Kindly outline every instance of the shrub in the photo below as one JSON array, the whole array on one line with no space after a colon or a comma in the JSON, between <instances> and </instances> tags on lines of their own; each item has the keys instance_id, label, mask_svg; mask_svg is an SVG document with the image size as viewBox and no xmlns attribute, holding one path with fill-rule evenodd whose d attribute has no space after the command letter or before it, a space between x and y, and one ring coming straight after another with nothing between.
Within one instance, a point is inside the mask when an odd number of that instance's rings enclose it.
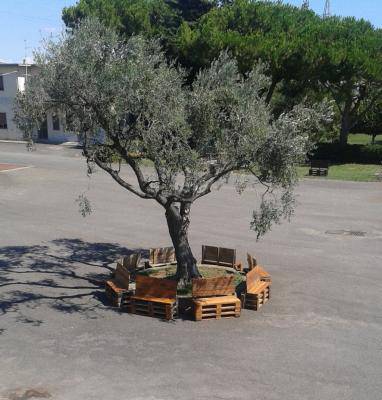
<instances>
[{"instance_id":1,"label":"shrub","mask_svg":"<svg viewBox=\"0 0 382 400\"><path fill-rule=\"evenodd\" d=\"M320 143L317 147L309 156L309 159L321 159L328 160L333 163L348 163L371 164L380 164L382 161L382 145L371 145L349 144L342 148L339 143Z\"/></svg>"}]
</instances>

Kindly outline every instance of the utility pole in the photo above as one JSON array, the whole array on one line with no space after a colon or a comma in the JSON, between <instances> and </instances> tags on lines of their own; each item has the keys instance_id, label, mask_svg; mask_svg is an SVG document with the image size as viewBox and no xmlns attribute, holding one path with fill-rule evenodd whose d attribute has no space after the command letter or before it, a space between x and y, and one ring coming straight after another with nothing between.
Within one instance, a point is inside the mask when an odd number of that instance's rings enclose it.
<instances>
[{"instance_id":1,"label":"utility pole","mask_svg":"<svg viewBox=\"0 0 382 400\"><path fill-rule=\"evenodd\" d=\"M309 9L309 0L303 0L303 3L301 8L304 9Z\"/></svg>"},{"instance_id":2,"label":"utility pole","mask_svg":"<svg viewBox=\"0 0 382 400\"><path fill-rule=\"evenodd\" d=\"M323 18L327 18L331 16L330 4L330 0L326 0L325 5L323 16Z\"/></svg>"},{"instance_id":3,"label":"utility pole","mask_svg":"<svg viewBox=\"0 0 382 400\"><path fill-rule=\"evenodd\" d=\"M25 38L24 42L25 46L25 56L24 60L25 70L25 82L27 82L28 76L28 72L27 55L27 49L28 49L27 45L27 41Z\"/></svg>"}]
</instances>

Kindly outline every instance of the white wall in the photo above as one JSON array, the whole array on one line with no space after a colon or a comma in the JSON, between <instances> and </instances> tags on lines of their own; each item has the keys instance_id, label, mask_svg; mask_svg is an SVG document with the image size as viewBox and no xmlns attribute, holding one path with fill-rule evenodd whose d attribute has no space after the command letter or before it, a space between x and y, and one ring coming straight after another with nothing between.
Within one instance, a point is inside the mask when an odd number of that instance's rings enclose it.
<instances>
[{"instance_id":1,"label":"white wall","mask_svg":"<svg viewBox=\"0 0 382 400\"><path fill-rule=\"evenodd\" d=\"M67 132L63 131L63 120L64 119L60 118L60 130L58 131L53 130L53 118L52 114L49 113L47 116L48 136L49 143L50 142L55 143L59 143L71 141L78 141L77 135Z\"/></svg>"},{"instance_id":2,"label":"white wall","mask_svg":"<svg viewBox=\"0 0 382 400\"><path fill-rule=\"evenodd\" d=\"M15 140L23 140L23 134L17 127L13 121L14 116L13 107L15 97L18 91L19 90L23 91L25 82L25 67L15 64L0 64L0 73L3 77L4 87L4 91L0 91L0 113L6 113L7 123L7 129L0 129L0 139ZM52 114L47 116L48 134L48 141L54 143L60 143L70 141L78 141L77 135L66 132L62 129L63 127L62 121L60 118L60 130L58 131L53 130ZM29 67L28 74L32 74L37 70L33 67Z\"/></svg>"},{"instance_id":3,"label":"white wall","mask_svg":"<svg viewBox=\"0 0 382 400\"><path fill-rule=\"evenodd\" d=\"M13 107L14 99L17 93L17 82L18 72L9 71L3 75L4 91L0 91L0 113L6 113L7 125L7 129L0 129L0 139L5 139L22 140L23 136L22 132L17 128L13 121L14 114L13 111ZM0 74L2 72L0 67Z\"/></svg>"}]
</instances>

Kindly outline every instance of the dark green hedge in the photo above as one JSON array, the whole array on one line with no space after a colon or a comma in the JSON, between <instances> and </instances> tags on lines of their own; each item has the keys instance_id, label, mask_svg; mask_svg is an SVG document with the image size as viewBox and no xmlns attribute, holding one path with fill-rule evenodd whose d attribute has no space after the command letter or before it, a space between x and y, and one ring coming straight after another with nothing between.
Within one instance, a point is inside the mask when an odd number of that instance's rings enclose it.
<instances>
[{"instance_id":1,"label":"dark green hedge","mask_svg":"<svg viewBox=\"0 0 382 400\"><path fill-rule=\"evenodd\" d=\"M317 159L328 160L333 163L349 163L372 164L380 164L382 161L382 145L370 145L372 144L365 145L355 144L351 145L349 144L342 148L338 143L320 143L308 158L313 159Z\"/></svg>"}]
</instances>

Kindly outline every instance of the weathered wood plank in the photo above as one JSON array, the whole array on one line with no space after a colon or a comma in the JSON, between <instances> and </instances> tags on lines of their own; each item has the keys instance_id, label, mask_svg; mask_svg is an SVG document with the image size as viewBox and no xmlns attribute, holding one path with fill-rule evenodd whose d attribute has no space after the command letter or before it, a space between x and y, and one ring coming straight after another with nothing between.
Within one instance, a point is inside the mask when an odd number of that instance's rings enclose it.
<instances>
[{"instance_id":1,"label":"weathered wood plank","mask_svg":"<svg viewBox=\"0 0 382 400\"><path fill-rule=\"evenodd\" d=\"M193 298L213 296L220 296L231 295L235 293L234 276L225 276L213 278L200 278L192 280L192 296Z\"/></svg>"}]
</instances>

